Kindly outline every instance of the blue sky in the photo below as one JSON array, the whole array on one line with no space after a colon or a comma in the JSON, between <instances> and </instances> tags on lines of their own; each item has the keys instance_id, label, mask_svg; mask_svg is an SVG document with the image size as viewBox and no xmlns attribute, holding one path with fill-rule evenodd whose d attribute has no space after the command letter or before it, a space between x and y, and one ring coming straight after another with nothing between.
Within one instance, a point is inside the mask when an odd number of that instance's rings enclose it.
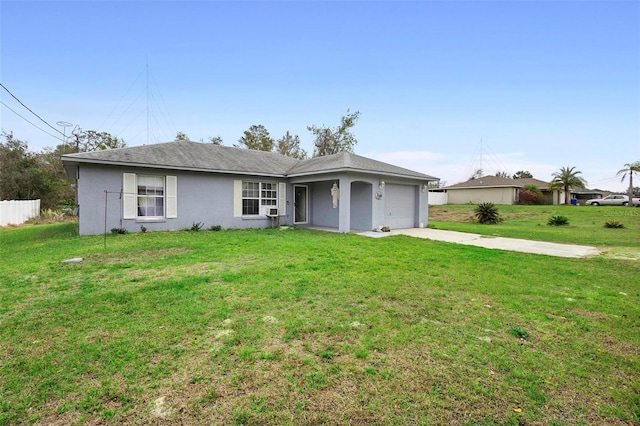
<instances>
[{"instance_id":1,"label":"blue sky","mask_svg":"<svg viewBox=\"0 0 640 426\"><path fill-rule=\"evenodd\" d=\"M172 140L180 130L196 141L218 135L231 146L251 124L263 124L276 139L288 130L300 136L303 147L312 152L312 138L306 127L311 124L335 126L348 109L362 113L354 132L359 140L356 153L437 176L450 185L467 179L481 164L486 174L527 170L545 181L562 166L576 166L592 188L624 189L615 174L626 163L640 160L640 1L387 1L316 2L110 1L63 2L0 1L0 81L27 106L59 130L58 121L66 121L85 129L111 132L132 146ZM1 128L28 142L34 151L59 142L19 117L10 108L48 132L55 133L0 88Z\"/></svg>"}]
</instances>

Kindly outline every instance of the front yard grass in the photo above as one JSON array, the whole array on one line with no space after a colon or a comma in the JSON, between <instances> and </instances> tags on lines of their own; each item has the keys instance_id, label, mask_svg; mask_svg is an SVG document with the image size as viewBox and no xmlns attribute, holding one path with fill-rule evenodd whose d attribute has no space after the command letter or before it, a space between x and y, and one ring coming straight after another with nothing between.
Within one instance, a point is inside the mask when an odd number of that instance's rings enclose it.
<instances>
[{"instance_id":1,"label":"front yard grass","mask_svg":"<svg viewBox=\"0 0 640 426\"><path fill-rule=\"evenodd\" d=\"M638 261L597 257L590 259L564 259L457 245L400 236L376 239L299 229L168 232L108 236L106 251L100 237L77 237L74 223L0 229L0 424L412 424L509 425L640 424L640 305ZM62 264L62 259L84 257L80 264ZM599 235L600 244L623 244ZM640 245L625 237L626 246ZM573 227L581 223L568 214Z\"/></svg>"}]
</instances>

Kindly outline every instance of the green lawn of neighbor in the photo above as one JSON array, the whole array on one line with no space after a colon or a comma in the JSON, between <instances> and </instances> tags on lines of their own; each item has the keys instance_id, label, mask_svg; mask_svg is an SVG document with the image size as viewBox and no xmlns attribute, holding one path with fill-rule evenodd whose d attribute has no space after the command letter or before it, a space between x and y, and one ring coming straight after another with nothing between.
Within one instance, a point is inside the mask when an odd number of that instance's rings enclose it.
<instances>
[{"instance_id":1,"label":"green lawn of neighbor","mask_svg":"<svg viewBox=\"0 0 640 426\"><path fill-rule=\"evenodd\" d=\"M27 424L222 424L299 425L303 424L612 425L640 424L640 261L599 255L588 259L568 259L471 247L400 236L378 239L301 229L157 232L107 236L105 250L102 236L78 237L73 223L0 228L0 425ZM546 227L547 210L522 207L518 217L485 230L517 236L638 250L638 217L621 217L627 229L603 231L598 210L565 208L572 225L562 229ZM439 220L433 222L439 229L467 225ZM82 256L83 263L65 265L62 260Z\"/></svg>"},{"instance_id":2,"label":"green lawn of neighbor","mask_svg":"<svg viewBox=\"0 0 640 426\"><path fill-rule=\"evenodd\" d=\"M429 226L438 229L477 233L486 235L575 244L592 245L602 250L606 256L640 258L640 208L615 206L553 206L549 205L539 206L519 206L497 205L499 212L505 221L498 225L484 225L475 223L474 210L475 204L455 205L429 206ZM557 214L569 218L569 226L547 226L548 219ZM612 229L603 227L606 221L617 221L624 225L624 229Z\"/></svg>"}]
</instances>

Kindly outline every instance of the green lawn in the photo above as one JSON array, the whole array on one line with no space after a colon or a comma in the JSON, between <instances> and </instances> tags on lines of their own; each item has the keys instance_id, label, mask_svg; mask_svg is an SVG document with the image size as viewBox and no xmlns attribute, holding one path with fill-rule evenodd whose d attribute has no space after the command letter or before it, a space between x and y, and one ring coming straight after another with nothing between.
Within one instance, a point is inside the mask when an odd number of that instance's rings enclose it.
<instances>
[{"instance_id":1,"label":"green lawn","mask_svg":"<svg viewBox=\"0 0 640 426\"><path fill-rule=\"evenodd\" d=\"M639 261L614 258L568 259L484 249L399 236L377 239L300 229L169 232L108 236L106 251L101 237L77 237L73 223L0 229L0 424L408 424L513 425L636 424L640 422L640 318ZM593 237L583 237L590 219L570 215L574 238L585 244L591 238L599 245L639 247L637 228L625 228L622 235L601 232L601 219L593 223ZM567 231L536 225L531 233L537 238ZM84 257L81 264L62 264L62 259ZM495 229L510 228L509 220Z\"/></svg>"},{"instance_id":2,"label":"green lawn","mask_svg":"<svg viewBox=\"0 0 640 426\"><path fill-rule=\"evenodd\" d=\"M596 246L605 251L620 254L630 250L636 258L640 258L640 208L608 206L514 206L501 205L497 206L501 216L506 220L500 225L482 225L474 222L474 204L458 205L429 206L429 226L438 229L477 233L487 235ZM569 225L560 227L548 226L547 221L554 215L566 216L569 220ZM603 227L606 221L616 220L624 225L624 229L611 229Z\"/></svg>"}]
</instances>

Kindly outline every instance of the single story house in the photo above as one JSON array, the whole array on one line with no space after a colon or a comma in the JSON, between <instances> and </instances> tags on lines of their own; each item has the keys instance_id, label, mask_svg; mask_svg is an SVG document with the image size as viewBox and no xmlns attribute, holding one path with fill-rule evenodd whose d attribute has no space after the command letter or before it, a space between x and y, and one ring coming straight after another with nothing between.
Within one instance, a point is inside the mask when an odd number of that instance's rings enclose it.
<instances>
[{"instance_id":1,"label":"single story house","mask_svg":"<svg viewBox=\"0 0 640 426\"><path fill-rule=\"evenodd\" d=\"M76 187L79 221L79 234L84 235L99 234L114 228L123 228L129 231L140 231L143 226L149 230L175 230L189 228L195 223L201 223L206 227L217 225L227 228L273 227L274 223L329 228L343 232L372 230L385 226L398 229L426 226L428 216L427 183L438 179L428 175L346 152L303 160L299 160L275 153L185 141L177 141L150 145L63 155L62 160L67 173L76 180Z\"/></svg>"},{"instance_id":2,"label":"single story house","mask_svg":"<svg viewBox=\"0 0 640 426\"><path fill-rule=\"evenodd\" d=\"M536 185L542 192L544 199L544 204L551 204L556 205L563 202L561 195L562 191L548 189L548 182L533 178L514 179L495 176L485 176L469 180L468 181L445 187L448 195L448 204L462 204L471 203L475 204L487 202L510 205L518 203L519 197L519 191L527 185Z\"/></svg>"}]
</instances>

